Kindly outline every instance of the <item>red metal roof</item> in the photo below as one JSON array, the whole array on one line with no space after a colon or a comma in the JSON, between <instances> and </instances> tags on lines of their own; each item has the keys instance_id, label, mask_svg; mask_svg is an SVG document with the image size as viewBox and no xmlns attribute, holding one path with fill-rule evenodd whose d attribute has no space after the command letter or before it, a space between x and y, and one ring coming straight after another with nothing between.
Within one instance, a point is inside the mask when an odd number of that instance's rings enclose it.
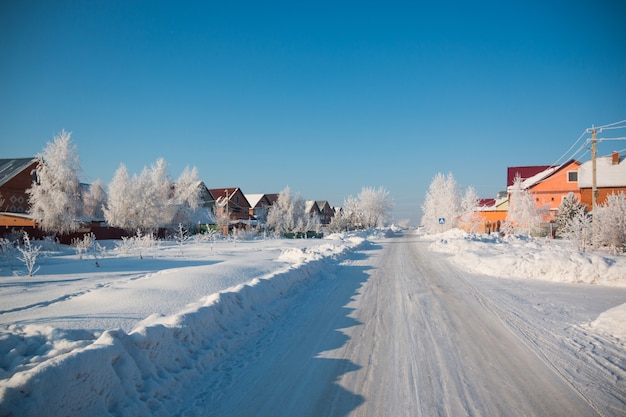
<instances>
[{"instance_id":1,"label":"red metal roof","mask_svg":"<svg viewBox=\"0 0 626 417\"><path fill-rule=\"evenodd\" d=\"M509 167L507 169L507 188L513 185L516 175L517 177L518 173L522 180L532 177L554 166L548 165L544 165L540 166L531 166Z\"/></svg>"}]
</instances>

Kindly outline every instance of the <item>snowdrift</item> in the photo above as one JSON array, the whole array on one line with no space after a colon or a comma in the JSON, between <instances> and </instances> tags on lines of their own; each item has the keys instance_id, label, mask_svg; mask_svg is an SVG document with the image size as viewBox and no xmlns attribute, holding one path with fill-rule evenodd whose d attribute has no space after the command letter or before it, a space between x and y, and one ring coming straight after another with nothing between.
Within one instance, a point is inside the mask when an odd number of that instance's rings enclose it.
<instances>
[{"instance_id":1,"label":"snowdrift","mask_svg":"<svg viewBox=\"0 0 626 417\"><path fill-rule=\"evenodd\" d=\"M265 324L289 307L289 293L297 286L324 276L340 257L362 245L366 239L354 237L346 240L344 245L325 244L309 249L288 249L280 255L281 260L292 263L290 267L224 291L206 296L178 313L165 317L154 315L147 318L135 329L129 333L119 330L103 332L96 340L72 342L71 335L51 332L34 337L24 337L21 346L15 335L5 336L0 345L13 345L9 360L20 361L19 356L35 355L46 345L51 358L23 371L18 371L0 383L0 416L102 416L106 415L135 416L142 415L167 416L179 406L177 399L186 381L192 380L202 373L209 372L228 353L244 343L253 335L261 331Z\"/></svg>"},{"instance_id":2,"label":"snowdrift","mask_svg":"<svg viewBox=\"0 0 626 417\"><path fill-rule=\"evenodd\" d=\"M541 238L535 238L515 235L503 237L496 235L471 234L458 229L453 229L442 234L429 236L433 241L430 245L431 250L451 255L451 260L458 266L467 271L498 277L511 278L529 278L560 282L626 286L626 259L625 255L611 256L598 252L581 252L573 249L570 242Z\"/></svg>"}]
</instances>

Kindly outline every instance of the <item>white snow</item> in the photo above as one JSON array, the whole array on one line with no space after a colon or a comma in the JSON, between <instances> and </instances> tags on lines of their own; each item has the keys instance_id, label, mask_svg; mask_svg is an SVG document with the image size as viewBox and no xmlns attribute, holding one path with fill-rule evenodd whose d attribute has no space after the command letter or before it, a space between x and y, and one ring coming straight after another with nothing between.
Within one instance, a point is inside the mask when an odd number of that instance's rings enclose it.
<instances>
[{"instance_id":1,"label":"white snow","mask_svg":"<svg viewBox=\"0 0 626 417\"><path fill-rule=\"evenodd\" d=\"M497 277L542 279L557 282L578 283L626 286L626 256L614 256L602 251L579 252L568 241L532 238L517 235L501 237L496 234L488 235L470 234L458 229L453 229L445 233L431 237L434 241L430 246L431 250L451 254L451 260L459 266L469 271Z\"/></svg>"},{"instance_id":2,"label":"white snow","mask_svg":"<svg viewBox=\"0 0 626 417\"><path fill-rule=\"evenodd\" d=\"M176 412L177 398L186 385L234 352L289 306L283 300L293 287L332 274L331 267L370 241L391 237L387 230L368 233L335 234L322 239L287 240L283 239L189 241L182 247L175 243L163 243L140 253L124 253L115 249L113 242L103 242L107 250L96 259L85 255L82 260L68 247L61 247L38 259L41 269L31 278L17 260L9 259L0 262L0 416L19 415L77 415L170 415ZM569 285L626 287L626 256L597 252L577 252L568 242L512 236L480 235L453 230L440 235L421 235L420 239L430 240L430 250L446 254L458 266L472 273L517 280L538 280L555 281ZM584 324L589 329L615 338L626 347L626 303L599 314L594 321ZM163 403L162 398L174 399Z\"/></svg>"}]
</instances>

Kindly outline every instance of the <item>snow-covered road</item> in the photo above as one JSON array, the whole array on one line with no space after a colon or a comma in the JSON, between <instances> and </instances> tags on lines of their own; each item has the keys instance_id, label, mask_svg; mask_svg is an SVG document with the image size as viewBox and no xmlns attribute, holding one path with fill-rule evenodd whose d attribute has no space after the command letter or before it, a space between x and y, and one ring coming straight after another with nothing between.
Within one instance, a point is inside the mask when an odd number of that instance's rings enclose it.
<instances>
[{"instance_id":1,"label":"snow-covered road","mask_svg":"<svg viewBox=\"0 0 626 417\"><path fill-rule=\"evenodd\" d=\"M351 255L333 273L294 291L287 302L294 306L235 354L220 363L217 368L186 393L189 397L178 414L186 416L420 416L449 415L607 416L626 414L626 353L621 345L584 327L602 311L620 303L626 296L626 289L496 279L462 273L442 255L428 251L427 243L412 235L374 242Z\"/></svg>"}]
</instances>

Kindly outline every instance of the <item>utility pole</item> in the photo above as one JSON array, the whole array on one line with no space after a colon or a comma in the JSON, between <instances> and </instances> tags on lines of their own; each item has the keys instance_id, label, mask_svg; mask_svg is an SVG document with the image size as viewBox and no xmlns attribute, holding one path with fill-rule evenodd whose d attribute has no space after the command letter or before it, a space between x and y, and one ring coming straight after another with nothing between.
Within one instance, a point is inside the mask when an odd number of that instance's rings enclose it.
<instances>
[{"instance_id":1,"label":"utility pole","mask_svg":"<svg viewBox=\"0 0 626 417\"><path fill-rule=\"evenodd\" d=\"M592 148L591 152L592 160L592 216L595 217L597 201L598 194L597 185L597 170L596 166L597 146L597 142L596 131L595 127L592 127Z\"/></svg>"}]
</instances>

